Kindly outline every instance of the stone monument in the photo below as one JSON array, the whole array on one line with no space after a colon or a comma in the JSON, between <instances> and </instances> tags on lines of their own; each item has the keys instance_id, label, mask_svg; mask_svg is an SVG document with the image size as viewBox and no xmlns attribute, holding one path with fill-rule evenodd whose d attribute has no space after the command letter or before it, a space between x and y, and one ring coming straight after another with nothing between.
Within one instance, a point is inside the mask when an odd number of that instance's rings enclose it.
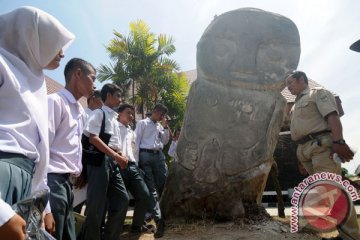
<instances>
[{"instance_id":1,"label":"stone monument","mask_svg":"<svg viewBox=\"0 0 360 240\"><path fill-rule=\"evenodd\" d=\"M234 219L244 216L247 203L260 204L267 178L273 162L273 154L283 119L283 111L286 102L280 93L284 86L284 78L287 72L297 67L300 54L300 40L296 25L289 19L280 15L253 8L244 8L225 13L215 18L207 28L197 45L197 80L192 84L188 99L184 122L177 148L175 159L170 168L168 177L161 201L161 207L165 218L177 217Z\"/></svg>"}]
</instances>

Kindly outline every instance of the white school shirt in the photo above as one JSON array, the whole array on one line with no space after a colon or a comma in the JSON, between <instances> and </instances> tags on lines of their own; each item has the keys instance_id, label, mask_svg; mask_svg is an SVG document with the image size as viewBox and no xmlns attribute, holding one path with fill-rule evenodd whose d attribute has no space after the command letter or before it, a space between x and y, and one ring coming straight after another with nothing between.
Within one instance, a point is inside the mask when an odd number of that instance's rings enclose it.
<instances>
[{"instance_id":1,"label":"white school shirt","mask_svg":"<svg viewBox=\"0 0 360 240\"><path fill-rule=\"evenodd\" d=\"M133 151L133 149L132 145L135 144L135 134L133 130L132 130L130 126L127 127L120 122L119 121L119 126L120 138L119 136L120 142L120 149L123 155L124 154L128 159L128 161L132 162L136 162Z\"/></svg>"},{"instance_id":2,"label":"white school shirt","mask_svg":"<svg viewBox=\"0 0 360 240\"><path fill-rule=\"evenodd\" d=\"M10 218L14 216L15 213L13 209L12 209L10 205L9 205L0 198L0 208L1 212L0 217L0 227L5 223L9 221Z\"/></svg>"},{"instance_id":3,"label":"white school shirt","mask_svg":"<svg viewBox=\"0 0 360 240\"><path fill-rule=\"evenodd\" d=\"M86 121L92 113L93 112L90 108L86 108L84 109L85 113L85 123Z\"/></svg>"},{"instance_id":4,"label":"white school shirt","mask_svg":"<svg viewBox=\"0 0 360 240\"><path fill-rule=\"evenodd\" d=\"M168 155L171 157L175 157L175 155L177 143L178 140L173 140L170 145L169 149L168 150Z\"/></svg>"},{"instance_id":5,"label":"white school shirt","mask_svg":"<svg viewBox=\"0 0 360 240\"><path fill-rule=\"evenodd\" d=\"M31 111L27 104L22 97L20 92L22 84L26 85L31 84L26 81L27 77L24 75L15 77L11 72L14 71L14 67L0 54L0 110L1 114L0 119L0 151L14 153L22 154L34 161L38 160L39 154L37 147L40 142L40 137L38 127L36 123L32 118ZM46 101L46 94L44 99L39 98L38 101L42 100ZM38 107L47 107L47 104ZM43 109L46 114L48 109Z\"/></svg>"},{"instance_id":6,"label":"white school shirt","mask_svg":"<svg viewBox=\"0 0 360 240\"><path fill-rule=\"evenodd\" d=\"M136 139L135 147L137 151L140 149L162 150L164 146L168 143L169 139L169 131L168 129L164 129L162 125L158 122L154 123L150 118L146 118L142 120L141 120L137 123L135 131Z\"/></svg>"},{"instance_id":7,"label":"white school shirt","mask_svg":"<svg viewBox=\"0 0 360 240\"><path fill-rule=\"evenodd\" d=\"M82 150L81 137L83 129L85 113L83 108L81 105L67 89L61 89L58 93L52 94L48 96L49 127L50 162L49 162L48 173L69 173L79 177L82 170L82 164L81 160L82 156Z\"/></svg>"},{"instance_id":8,"label":"white school shirt","mask_svg":"<svg viewBox=\"0 0 360 240\"><path fill-rule=\"evenodd\" d=\"M90 134L93 134L99 136L100 131L103 117L103 110L105 114L105 130L104 128L105 133L109 134L111 135L110 140L108 146L114 149L119 150L120 150L119 130L118 125L117 117L118 115L115 111L107 106L103 105L101 109L98 109L94 110L92 114L91 114L86 122L84 129L84 135L88 136L89 138Z\"/></svg>"}]
</instances>

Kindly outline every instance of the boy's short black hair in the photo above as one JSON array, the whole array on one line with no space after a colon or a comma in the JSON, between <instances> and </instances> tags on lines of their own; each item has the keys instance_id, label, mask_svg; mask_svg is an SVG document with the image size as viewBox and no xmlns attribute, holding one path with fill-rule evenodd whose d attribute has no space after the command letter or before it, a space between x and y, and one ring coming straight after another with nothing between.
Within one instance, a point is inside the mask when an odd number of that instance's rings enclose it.
<instances>
[{"instance_id":1,"label":"boy's short black hair","mask_svg":"<svg viewBox=\"0 0 360 240\"><path fill-rule=\"evenodd\" d=\"M126 108L129 108L133 110L134 111L135 110L134 106L131 105L127 103L124 103L120 105L117 111L119 114L119 112L123 112Z\"/></svg>"},{"instance_id":2,"label":"boy's short black hair","mask_svg":"<svg viewBox=\"0 0 360 240\"><path fill-rule=\"evenodd\" d=\"M163 113L166 114L168 110L166 106L160 103L157 103L153 109L153 111L158 111Z\"/></svg>"},{"instance_id":3,"label":"boy's short black hair","mask_svg":"<svg viewBox=\"0 0 360 240\"><path fill-rule=\"evenodd\" d=\"M87 104L89 104L91 99L94 98L101 99L101 94L99 90L95 90L92 95L87 98Z\"/></svg>"},{"instance_id":4,"label":"boy's short black hair","mask_svg":"<svg viewBox=\"0 0 360 240\"><path fill-rule=\"evenodd\" d=\"M105 102L107 97L107 94L110 93L112 95L116 92L118 91L121 92L121 90L118 85L113 84L109 83L107 84L106 84L102 87L101 92L101 98L103 102Z\"/></svg>"},{"instance_id":5,"label":"boy's short black hair","mask_svg":"<svg viewBox=\"0 0 360 240\"><path fill-rule=\"evenodd\" d=\"M92 64L82 59L78 58L72 58L66 65L64 69L65 82L68 83L71 79L71 75L73 71L79 68L86 74L87 74L91 71L88 69L91 69L95 71L96 73L96 70Z\"/></svg>"}]
</instances>

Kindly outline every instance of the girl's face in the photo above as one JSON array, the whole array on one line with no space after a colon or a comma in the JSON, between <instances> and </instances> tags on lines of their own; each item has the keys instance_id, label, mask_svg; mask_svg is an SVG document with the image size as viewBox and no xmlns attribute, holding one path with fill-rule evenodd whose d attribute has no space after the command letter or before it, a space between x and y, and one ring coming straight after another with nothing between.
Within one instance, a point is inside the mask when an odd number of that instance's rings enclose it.
<instances>
[{"instance_id":1,"label":"girl's face","mask_svg":"<svg viewBox=\"0 0 360 240\"><path fill-rule=\"evenodd\" d=\"M53 70L59 67L60 66L60 62L63 57L64 59L64 55L63 50L60 50L58 53L50 62L45 68L45 69L49 70Z\"/></svg>"}]
</instances>

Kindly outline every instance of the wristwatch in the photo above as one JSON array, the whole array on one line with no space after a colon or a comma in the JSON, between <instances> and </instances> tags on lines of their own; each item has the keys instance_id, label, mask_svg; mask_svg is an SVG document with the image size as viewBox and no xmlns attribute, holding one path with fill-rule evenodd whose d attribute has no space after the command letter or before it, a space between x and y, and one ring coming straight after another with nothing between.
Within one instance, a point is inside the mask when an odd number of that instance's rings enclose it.
<instances>
[{"instance_id":1,"label":"wristwatch","mask_svg":"<svg viewBox=\"0 0 360 240\"><path fill-rule=\"evenodd\" d=\"M345 145L346 143L344 139L340 139L336 141L333 141L333 144Z\"/></svg>"}]
</instances>

